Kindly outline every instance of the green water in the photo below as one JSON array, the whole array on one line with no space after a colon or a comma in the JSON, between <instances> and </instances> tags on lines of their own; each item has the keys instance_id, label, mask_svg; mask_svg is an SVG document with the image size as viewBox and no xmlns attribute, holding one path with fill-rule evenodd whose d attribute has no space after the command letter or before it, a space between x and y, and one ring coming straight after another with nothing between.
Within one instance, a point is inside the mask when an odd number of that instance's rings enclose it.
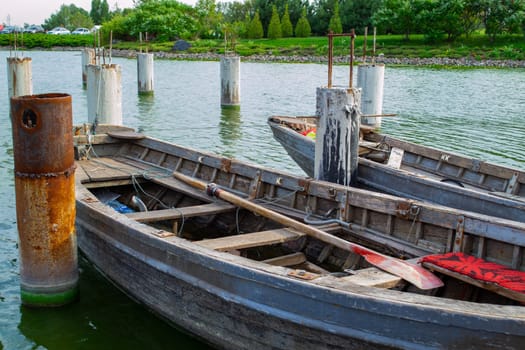
<instances>
[{"instance_id":1,"label":"green water","mask_svg":"<svg viewBox=\"0 0 525 350\"><path fill-rule=\"evenodd\" d=\"M219 80L219 62L205 62L155 61L155 92L153 96L137 95L136 64L134 60L114 59L113 63L123 65L123 118L125 124L164 140L298 173L302 173L273 139L265 120L272 115L312 115L315 110L315 88L326 83L327 66L314 64L277 64L241 63L241 110L220 109ZM2 201L0 213L0 349L206 349L206 345L171 327L128 298L104 279L96 270L83 260L80 265L80 301L59 309L29 309L20 305L19 276L13 173L13 156L7 94L6 58L9 52L2 51L0 62L0 143L0 197ZM523 70L446 70L399 68L387 67L385 75L384 111L399 116L383 119L383 132L412 141L523 169L525 165L525 82ZM85 122L87 113L86 91L82 89L80 56L78 52L32 52L24 54L32 57L34 93L64 92L73 95L74 124ZM346 67L335 67L335 82L345 82L349 73Z\"/></svg>"}]
</instances>

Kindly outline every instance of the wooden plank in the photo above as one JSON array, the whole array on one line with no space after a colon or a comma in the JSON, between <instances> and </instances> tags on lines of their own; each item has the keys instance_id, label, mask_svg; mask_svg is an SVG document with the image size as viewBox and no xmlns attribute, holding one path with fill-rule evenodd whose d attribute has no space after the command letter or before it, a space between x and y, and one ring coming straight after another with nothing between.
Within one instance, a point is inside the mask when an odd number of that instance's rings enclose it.
<instances>
[{"instance_id":1,"label":"wooden plank","mask_svg":"<svg viewBox=\"0 0 525 350\"><path fill-rule=\"evenodd\" d=\"M165 209L145 212L137 212L125 214L130 218L140 222L152 222L165 220L169 220L201 216L212 215L232 211L237 208L236 206L222 202L216 202L208 204L186 207Z\"/></svg>"},{"instance_id":2,"label":"wooden plank","mask_svg":"<svg viewBox=\"0 0 525 350\"><path fill-rule=\"evenodd\" d=\"M393 147L390 152L390 156L387 162L387 165L393 168L398 169L402 166L401 165L404 153L404 150L401 149L396 147Z\"/></svg>"},{"instance_id":3,"label":"wooden plank","mask_svg":"<svg viewBox=\"0 0 525 350\"><path fill-rule=\"evenodd\" d=\"M110 180L130 178L132 174L139 174L140 170L126 165L106 157L101 157L89 160L80 160L75 163L81 166L90 179L90 181L105 181Z\"/></svg>"},{"instance_id":4,"label":"wooden plank","mask_svg":"<svg viewBox=\"0 0 525 350\"><path fill-rule=\"evenodd\" d=\"M342 277L341 276L340 280L353 283L364 286L382 288L393 288L403 280L399 277L398 277L376 268L372 267L356 271L356 274L350 276Z\"/></svg>"},{"instance_id":5,"label":"wooden plank","mask_svg":"<svg viewBox=\"0 0 525 350\"><path fill-rule=\"evenodd\" d=\"M525 294L508 289L496 284L478 280L474 279L462 274L449 270L427 262L423 262L423 266L435 271L439 272L443 274L457 279L467 283L493 292L514 300L524 303L525 301Z\"/></svg>"},{"instance_id":6,"label":"wooden plank","mask_svg":"<svg viewBox=\"0 0 525 350\"><path fill-rule=\"evenodd\" d=\"M243 249L286 242L294 240L305 235L305 234L290 228L285 228L273 230L256 232L252 233L229 236L213 239L207 239L194 242L195 244L212 249L222 251L226 251L234 249Z\"/></svg>"},{"instance_id":7,"label":"wooden plank","mask_svg":"<svg viewBox=\"0 0 525 350\"><path fill-rule=\"evenodd\" d=\"M304 253L298 252L299 253L294 253L274 258L265 260L263 262L271 265L278 266L289 266L298 265L302 263L306 262L306 257Z\"/></svg>"}]
</instances>

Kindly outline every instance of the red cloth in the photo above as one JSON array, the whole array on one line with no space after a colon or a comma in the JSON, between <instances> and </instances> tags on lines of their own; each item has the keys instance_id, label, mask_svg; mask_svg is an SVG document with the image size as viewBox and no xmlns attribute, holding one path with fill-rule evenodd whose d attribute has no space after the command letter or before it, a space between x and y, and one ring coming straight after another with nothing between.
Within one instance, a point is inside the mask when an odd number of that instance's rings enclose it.
<instances>
[{"instance_id":1,"label":"red cloth","mask_svg":"<svg viewBox=\"0 0 525 350\"><path fill-rule=\"evenodd\" d=\"M431 255L423 257L420 261L421 263L426 262L469 277L478 280L496 284L508 289L525 294L525 272L516 270L503 265L491 262L459 252L455 252L439 255Z\"/></svg>"}]
</instances>

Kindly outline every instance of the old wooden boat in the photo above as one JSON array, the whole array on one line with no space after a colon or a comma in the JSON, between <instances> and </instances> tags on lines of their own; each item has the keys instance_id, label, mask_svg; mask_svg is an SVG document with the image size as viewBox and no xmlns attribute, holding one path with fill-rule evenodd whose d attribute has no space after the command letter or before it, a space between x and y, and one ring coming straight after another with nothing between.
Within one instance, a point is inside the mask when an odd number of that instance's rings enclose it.
<instances>
[{"instance_id":1,"label":"old wooden boat","mask_svg":"<svg viewBox=\"0 0 525 350\"><path fill-rule=\"evenodd\" d=\"M439 349L519 349L525 340L525 286L516 279L524 276L525 224L364 190L300 177L160 141L125 129L100 125L96 134L85 135L88 128L75 129L77 232L80 251L117 286L161 317L220 349L351 349L370 348ZM468 275L440 265L439 261L451 251L456 258L495 266L506 271L498 276L515 276L511 286L500 281L485 281L475 274ZM216 184L207 186L209 195L199 185ZM426 262L418 263L425 256Z\"/></svg>"},{"instance_id":2,"label":"old wooden boat","mask_svg":"<svg viewBox=\"0 0 525 350\"><path fill-rule=\"evenodd\" d=\"M525 222L525 172L448 152L408 142L377 133L370 128L362 127L361 132L357 185L366 188L404 197L427 201L456 208L518 221ZM275 116L269 118L268 122L276 140L280 143L295 162L310 176L314 176L315 139L302 134L316 128L316 117L287 117Z\"/></svg>"}]
</instances>

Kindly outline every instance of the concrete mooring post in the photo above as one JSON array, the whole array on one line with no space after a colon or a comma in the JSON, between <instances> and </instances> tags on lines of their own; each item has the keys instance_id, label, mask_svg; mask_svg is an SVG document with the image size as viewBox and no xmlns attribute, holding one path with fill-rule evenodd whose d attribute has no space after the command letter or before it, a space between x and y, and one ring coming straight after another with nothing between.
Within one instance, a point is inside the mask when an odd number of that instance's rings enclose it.
<instances>
[{"instance_id":1,"label":"concrete mooring post","mask_svg":"<svg viewBox=\"0 0 525 350\"><path fill-rule=\"evenodd\" d=\"M32 59L29 57L8 57L7 60L8 93L8 97L31 95L33 94L32 79Z\"/></svg>"},{"instance_id":2,"label":"concrete mooring post","mask_svg":"<svg viewBox=\"0 0 525 350\"><path fill-rule=\"evenodd\" d=\"M359 108L360 98L360 90L356 89L319 87L317 93L316 114L319 119L316 134L314 170L314 177L317 179L336 183L348 186L355 182L357 173L359 140L360 114Z\"/></svg>"},{"instance_id":3,"label":"concrete mooring post","mask_svg":"<svg viewBox=\"0 0 525 350\"><path fill-rule=\"evenodd\" d=\"M378 128L381 126L382 118L378 116L382 115L384 79L385 64L365 64L358 66L357 79L357 86L362 89L361 104L361 111L363 115L361 122L364 125L370 126ZM368 115L377 117L366 117Z\"/></svg>"},{"instance_id":4,"label":"concrete mooring post","mask_svg":"<svg viewBox=\"0 0 525 350\"><path fill-rule=\"evenodd\" d=\"M19 237L21 296L22 303L31 306L57 306L72 302L78 295L78 264L75 227L74 153L73 149L71 96L64 94L44 94L11 98L11 116L13 139L17 222Z\"/></svg>"},{"instance_id":5,"label":"concrete mooring post","mask_svg":"<svg viewBox=\"0 0 525 350\"><path fill-rule=\"evenodd\" d=\"M82 71L82 81L84 88L87 84L87 66L96 64L96 60L95 51L93 48L84 48L82 51L81 57Z\"/></svg>"},{"instance_id":6,"label":"concrete mooring post","mask_svg":"<svg viewBox=\"0 0 525 350\"><path fill-rule=\"evenodd\" d=\"M240 108L240 56L223 56L220 60L220 69L221 91L221 106L225 108Z\"/></svg>"},{"instance_id":7,"label":"concrete mooring post","mask_svg":"<svg viewBox=\"0 0 525 350\"><path fill-rule=\"evenodd\" d=\"M121 66L114 64L104 64L102 65L88 65L87 89L88 113L88 122L92 123L122 125L122 96L121 73Z\"/></svg>"},{"instance_id":8,"label":"concrete mooring post","mask_svg":"<svg viewBox=\"0 0 525 350\"><path fill-rule=\"evenodd\" d=\"M137 69L138 91L139 94L153 94L154 90L154 55L150 53L137 53Z\"/></svg>"}]
</instances>

